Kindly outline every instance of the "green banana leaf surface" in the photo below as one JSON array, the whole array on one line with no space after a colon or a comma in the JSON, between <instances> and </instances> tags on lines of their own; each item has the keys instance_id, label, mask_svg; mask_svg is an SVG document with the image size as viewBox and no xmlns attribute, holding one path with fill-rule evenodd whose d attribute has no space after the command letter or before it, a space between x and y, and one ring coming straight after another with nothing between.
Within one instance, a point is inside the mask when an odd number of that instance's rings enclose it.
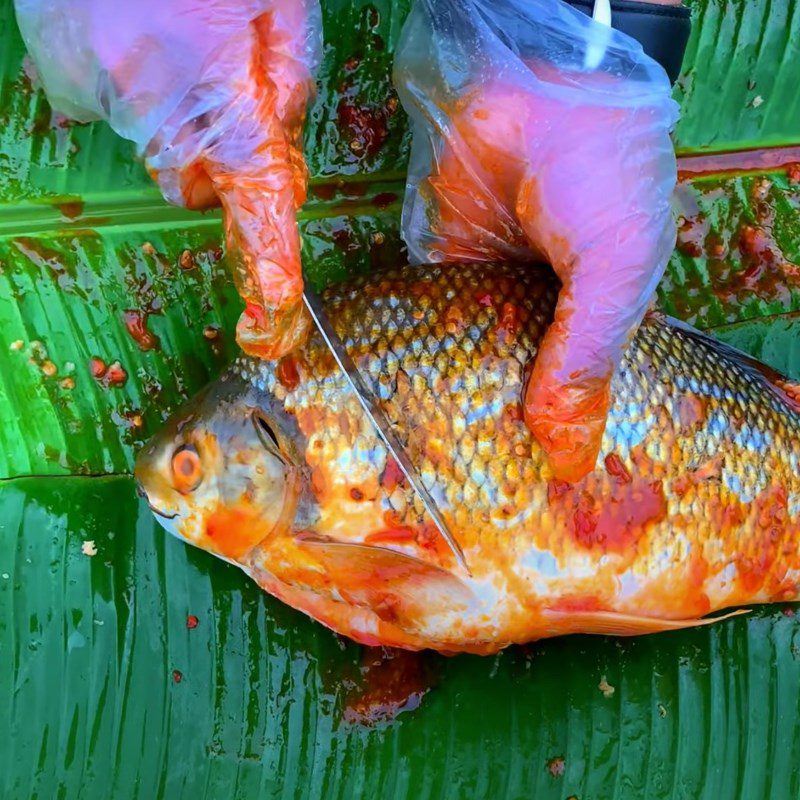
<instances>
[{"instance_id":1,"label":"green banana leaf surface","mask_svg":"<svg viewBox=\"0 0 800 800\"><path fill-rule=\"evenodd\" d=\"M164 535L136 491L130 474L136 449L182 401L215 376L236 351L232 330L242 306L226 275L219 216L166 206L128 145L103 124L75 125L50 110L18 34L10 0L0 0L0 798L12 800L331 798L491 798L574 800L800 798L800 619L793 606L767 607L704 629L631 639L574 636L512 649L490 658L376 653L347 642L261 592L239 570ZM389 79L393 52L409 1L323 0L326 52L305 138L313 185L301 217L306 267L316 287L405 258L398 229L410 135ZM707 330L800 380L800 167L722 171L713 167L681 181L675 200L679 242L657 296L661 309ZM800 42L800 3L789 0L692 0L694 28L676 93L683 110L674 141L681 156L800 145L796 52Z\"/></svg>"}]
</instances>

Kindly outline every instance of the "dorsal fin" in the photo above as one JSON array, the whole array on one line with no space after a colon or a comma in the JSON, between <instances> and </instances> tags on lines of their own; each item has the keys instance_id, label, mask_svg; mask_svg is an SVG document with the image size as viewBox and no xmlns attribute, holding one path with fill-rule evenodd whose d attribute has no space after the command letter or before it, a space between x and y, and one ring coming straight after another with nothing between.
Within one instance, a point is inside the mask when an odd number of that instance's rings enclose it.
<instances>
[{"instance_id":1,"label":"dorsal fin","mask_svg":"<svg viewBox=\"0 0 800 800\"><path fill-rule=\"evenodd\" d=\"M662 321L670 327L678 331L687 338L712 349L737 365L744 371L771 389L778 398L796 412L800 414L800 383L792 380L777 370L763 363L741 350L706 333L701 331L682 321L656 312L650 314L651 318Z\"/></svg>"}]
</instances>

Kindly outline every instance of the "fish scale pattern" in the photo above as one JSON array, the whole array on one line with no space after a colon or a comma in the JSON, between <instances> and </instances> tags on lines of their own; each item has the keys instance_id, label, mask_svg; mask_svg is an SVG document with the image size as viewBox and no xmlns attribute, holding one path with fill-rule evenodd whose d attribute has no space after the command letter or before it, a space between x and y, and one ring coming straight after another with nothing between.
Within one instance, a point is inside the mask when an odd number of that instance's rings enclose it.
<instances>
[{"instance_id":1,"label":"fish scale pattern","mask_svg":"<svg viewBox=\"0 0 800 800\"><path fill-rule=\"evenodd\" d=\"M731 603L784 598L796 595L800 563L789 545L798 534L800 417L790 398L771 381L769 371L698 333L654 314L645 321L626 352L612 385L613 407L596 470L576 485L555 480L542 453L526 429L519 406L526 375L555 304L557 283L549 272L526 265L435 265L404 268L328 290L326 305L359 368L373 386L421 476L478 573L506 576L507 586L524 601L544 591L557 600L589 577L602 596L605 573L608 603L656 613L696 616ZM363 542L383 526L424 530L426 520L419 498L400 480L388 480L387 454L320 340L312 337L298 363L299 383L288 391L274 376L266 383L298 420L309 464L316 473L321 518L360 519L354 531L342 522L336 533ZM689 585L683 606L646 589L659 583ZM418 555L441 562L441 554L422 549ZM545 552L555 565L548 566L535 554ZM375 513L364 517L364 503Z\"/></svg>"},{"instance_id":2,"label":"fish scale pattern","mask_svg":"<svg viewBox=\"0 0 800 800\"><path fill-rule=\"evenodd\" d=\"M550 273L533 268L528 281L500 268L494 275L482 265L459 265L457 269L433 266L416 274L398 270L384 274L380 281L358 281L342 291L331 290L327 298L340 332L352 345L352 355L370 381L420 467L421 478L460 528L476 521L489 522L489 509L500 505L510 517L509 507L531 503L530 490L538 478L528 433L520 423L519 398L525 368L547 323L556 297L557 283ZM403 524L420 521L423 509L415 495L391 490L385 499L388 510L404 514ZM385 454L379 442L374 440L375 465L385 463ZM313 377L308 390L300 388L304 402L314 402ZM340 392L349 395L341 375L336 372ZM308 363L314 363L316 350L312 343ZM327 373L317 380L328 381Z\"/></svg>"}]
</instances>

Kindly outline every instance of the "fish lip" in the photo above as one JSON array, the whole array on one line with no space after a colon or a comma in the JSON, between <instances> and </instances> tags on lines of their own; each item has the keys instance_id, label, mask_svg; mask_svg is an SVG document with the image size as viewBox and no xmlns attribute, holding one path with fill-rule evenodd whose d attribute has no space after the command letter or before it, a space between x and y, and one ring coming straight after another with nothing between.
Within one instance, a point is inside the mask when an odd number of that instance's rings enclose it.
<instances>
[{"instance_id":1,"label":"fish lip","mask_svg":"<svg viewBox=\"0 0 800 800\"><path fill-rule=\"evenodd\" d=\"M138 496L145 500L148 507L153 514L158 517L167 520L175 519L178 515L178 511L172 514L168 514L155 506L151 502L147 491L142 480L137 478L136 483L136 491Z\"/></svg>"},{"instance_id":2,"label":"fish lip","mask_svg":"<svg viewBox=\"0 0 800 800\"><path fill-rule=\"evenodd\" d=\"M154 506L147 500L147 505L153 514L160 518L168 520L172 520L178 517L178 511L172 514L168 514L162 511Z\"/></svg>"}]
</instances>

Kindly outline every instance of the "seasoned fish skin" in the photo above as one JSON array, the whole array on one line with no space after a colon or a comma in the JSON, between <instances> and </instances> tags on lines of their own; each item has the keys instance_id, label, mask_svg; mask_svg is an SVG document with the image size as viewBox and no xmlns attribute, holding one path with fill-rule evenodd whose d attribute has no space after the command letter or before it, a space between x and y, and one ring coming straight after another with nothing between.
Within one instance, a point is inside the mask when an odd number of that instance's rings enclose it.
<instances>
[{"instance_id":1,"label":"seasoned fish skin","mask_svg":"<svg viewBox=\"0 0 800 800\"><path fill-rule=\"evenodd\" d=\"M490 653L508 644L569 632L635 634L690 625L708 613L727 607L797 598L800 575L800 414L789 387L765 367L685 326L657 315L648 316L631 342L612 382L612 406L595 470L576 484L557 480L523 420L521 404L526 378L556 302L558 283L548 271L530 265L473 265L410 266L332 288L325 296L327 310L357 365L375 390L467 559L471 575L461 571L376 435L320 338L313 335L302 350L275 363L242 357L231 367L231 378L247 387L247 397L284 435L302 478L293 524L265 538L237 561L266 588L341 632L366 642Z\"/></svg>"}]
</instances>

